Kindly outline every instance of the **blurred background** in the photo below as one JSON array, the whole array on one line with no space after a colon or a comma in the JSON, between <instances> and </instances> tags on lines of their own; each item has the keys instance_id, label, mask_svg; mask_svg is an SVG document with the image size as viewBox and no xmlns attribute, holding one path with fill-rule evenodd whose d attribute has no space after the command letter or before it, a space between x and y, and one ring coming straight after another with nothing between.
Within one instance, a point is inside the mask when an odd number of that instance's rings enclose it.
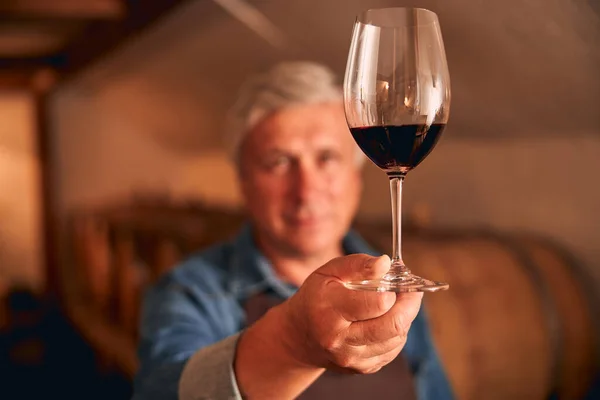
<instances>
[{"instance_id":1,"label":"blurred background","mask_svg":"<svg viewBox=\"0 0 600 400\"><path fill-rule=\"evenodd\" d=\"M1 398L39 398L40 394L72 398L130 399L132 377L136 369L137 318L143 289L188 253L231 235L244 219L236 179L221 139L227 110L242 80L280 60L303 59L324 62L343 77L354 16L363 9L387 6L419 6L435 11L440 19L451 75L453 100L448 128L436 149L408 178L405 187L406 260L417 271L451 283L450 292L426 297L435 339L460 399L545 399L551 391L566 399L583 399L598 370L600 301L600 91L600 2L593 0L532 0L510 1L454 0L393 1L357 0L1 0L0 5L0 368L3 378ZM391 241L389 195L386 175L369 163L364 170L365 188L356 227L374 244L386 252Z\"/></svg>"}]
</instances>

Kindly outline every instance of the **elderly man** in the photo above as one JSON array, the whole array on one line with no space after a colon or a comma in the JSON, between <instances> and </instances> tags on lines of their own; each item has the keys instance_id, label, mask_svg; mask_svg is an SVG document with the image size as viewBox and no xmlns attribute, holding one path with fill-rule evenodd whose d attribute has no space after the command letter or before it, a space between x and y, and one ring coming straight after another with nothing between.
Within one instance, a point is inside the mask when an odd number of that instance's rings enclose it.
<instances>
[{"instance_id":1,"label":"elderly man","mask_svg":"<svg viewBox=\"0 0 600 400\"><path fill-rule=\"evenodd\" d=\"M424 315L419 312L422 295L352 291L342 285L346 280L381 278L389 266L388 256L374 257L375 253L350 227L358 205L361 190L360 167L363 159L345 124L340 88L329 69L311 62L282 63L246 84L232 114L233 153L250 222L233 241L202 251L171 271L146 296L141 325L140 368L135 385L135 399L309 399L351 398L451 399L451 390L433 346Z\"/></svg>"}]
</instances>

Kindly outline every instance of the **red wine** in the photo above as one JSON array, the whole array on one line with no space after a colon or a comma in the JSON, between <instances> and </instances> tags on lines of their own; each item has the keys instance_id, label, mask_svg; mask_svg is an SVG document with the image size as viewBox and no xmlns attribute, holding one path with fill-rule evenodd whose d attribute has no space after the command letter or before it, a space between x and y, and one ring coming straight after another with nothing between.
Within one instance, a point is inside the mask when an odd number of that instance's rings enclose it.
<instances>
[{"instance_id":1,"label":"red wine","mask_svg":"<svg viewBox=\"0 0 600 400\"><path fill-rule=\"evenodd\" d=\"M429 126L424 125L379 126L350 128L351 132L358 145L367 156L380 168L392 175L398 174L403 175L418 165L432 150L445 128L445 124L433 124Z\"/></svg>"}]
</instances>

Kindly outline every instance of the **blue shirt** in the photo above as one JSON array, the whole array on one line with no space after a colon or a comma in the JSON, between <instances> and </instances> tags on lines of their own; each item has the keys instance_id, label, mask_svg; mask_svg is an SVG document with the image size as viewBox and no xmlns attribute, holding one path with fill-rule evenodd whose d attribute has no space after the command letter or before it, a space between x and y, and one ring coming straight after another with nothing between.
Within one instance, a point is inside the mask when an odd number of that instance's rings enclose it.
<instances>
[{"instance_id":1,"label":"blue shirt","mask_svg":"<svg viewBox=\"0 0 600 400\"><path fill-rule=\"evenodd\" d=\"M296 289L278 278L268 261L257 248L253 240L250 227L246 225L234 240L214 246L191 257L168 273L146 293L143 304L139 350L140 368L136 376L134 386L134 400L174 400L178 398L179 379L187 360L200 349L209 347L246 328L246 318L243 306L245 300L253 294L269 290L284 299L294 294ZM411 325L406 344L402 351L413 373L419 400L444 400L453 398L451 388L444 372L431 338L425 313L422 309ZM356 233L350 231L343 240L343 247L346 254L361 253L377 255ZM224 363L232 363L227 358Z\"/></svg>"}]
</instances>

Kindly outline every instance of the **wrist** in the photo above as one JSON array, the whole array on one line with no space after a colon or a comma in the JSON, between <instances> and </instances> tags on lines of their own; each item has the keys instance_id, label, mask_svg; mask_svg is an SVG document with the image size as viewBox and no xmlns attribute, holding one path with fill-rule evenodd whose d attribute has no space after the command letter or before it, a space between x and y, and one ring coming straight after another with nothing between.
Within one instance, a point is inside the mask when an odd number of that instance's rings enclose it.
<instances>
[{"instance_id":1,"label":"wrist","mask_svg":"<svg viewBox=\"0 0 600 400\"><path fill-rule=\"evenodd\" d=\"M323 369L313 361L309 354L311 350L307 348L308 343L305 332L304 327L298 327L302 322L297 320L289 306L289 300L273 308L265 315L264 321L266 326L269 331L269 335L264 337L269 341L269 345L278 348L279 352L290 366L300 369Z\"/></svg>"},{"instance_id":2,"label":"wrist","mask_svg":"<svg viewBox=\"0 0 600 400\"><path fill-rule=\"evenodd\" d=\"M264 316L242 333L237 345L234 361L234 370L239 390L245 396L252 398L295 398L324 372L323 368L316 367L306 362L301 356L303 343L297 337L301 336L290 327L294 324L289 322L286 315L287 311L283 304L269 310Z\"/></svg>"}]
</instances>

